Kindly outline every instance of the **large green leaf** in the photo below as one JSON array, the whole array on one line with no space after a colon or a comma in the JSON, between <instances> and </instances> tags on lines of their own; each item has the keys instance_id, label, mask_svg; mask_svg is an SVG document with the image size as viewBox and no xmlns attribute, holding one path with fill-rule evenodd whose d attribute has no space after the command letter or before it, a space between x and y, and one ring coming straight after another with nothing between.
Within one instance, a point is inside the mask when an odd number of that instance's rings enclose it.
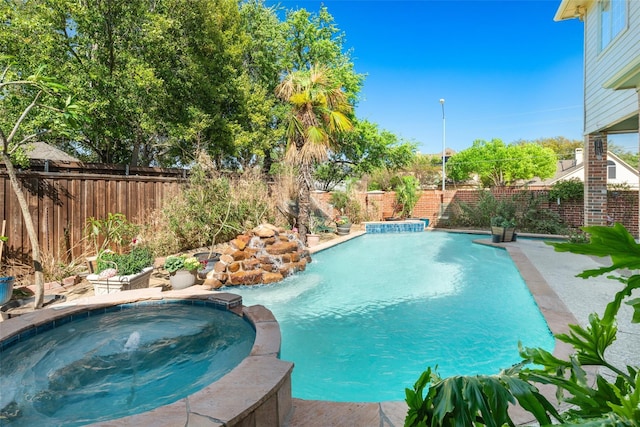
<instances>
[{"instance_id":1,"label":"large green leaf","mask_svg":"<svg viewBox=\"0 0 640 427\"><path fill-rule=\"evenodd\" d=\"M622 224L617 223L612 227L597 226L583 227L582 229L589 234L590 242L586 244L582 243L560 242L545 242L560 252L567 252L602 257L610 256L613 264L609 267L603 267L599 269L587 270L579 274L578 277L588 278L611 272L616 270L625 268L633 270L640 269L640 246Z\"/></svg>"}]
</instances>

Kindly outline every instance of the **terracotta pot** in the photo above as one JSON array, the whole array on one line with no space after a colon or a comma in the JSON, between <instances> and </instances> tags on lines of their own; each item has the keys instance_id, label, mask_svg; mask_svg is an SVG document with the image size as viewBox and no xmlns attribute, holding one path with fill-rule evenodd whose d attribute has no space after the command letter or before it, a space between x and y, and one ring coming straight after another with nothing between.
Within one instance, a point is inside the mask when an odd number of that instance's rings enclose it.
<instances>
[{"instance_id":1,"label":"terracotta pot","mask_svg":"<svg viewBox=\"0 0 640 427\"><path fill-rule=\"evenodd\" d=\"M307 247L312 247L317 245L318 243L319 245L320 237L320 236L316 234L307 234L306 237L307 238L306 241Z\"/></svg>"}]
</instances>

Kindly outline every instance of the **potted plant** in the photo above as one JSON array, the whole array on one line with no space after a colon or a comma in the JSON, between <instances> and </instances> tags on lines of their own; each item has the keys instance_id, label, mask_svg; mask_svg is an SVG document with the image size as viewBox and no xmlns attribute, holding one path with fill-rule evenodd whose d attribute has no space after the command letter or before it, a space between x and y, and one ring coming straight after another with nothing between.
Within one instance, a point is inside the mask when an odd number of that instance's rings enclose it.
<instances>
[{"instance_id":1,"label":"potted plant","mask_svg":"<svg viewBox=\"0 0 640 427\"><path fill-rule=\"evenodd\" d=\"M312 247L317 245L320 241L320 236L317 231L317 224L316 219L314 215L309 215L309 232L306 236L306 243L307 247Z\"/></svg>"},{"instance_id":2,"label":"potted plant","mask_svg":"<svg viewBox=\"0 0 640 427\"><path fill-rule=\"evenodd\" d=\"M350 233L350 229L352 224L348 216L344 215L340 215L335 218L336 227L336 231L338 235L346 235Z\"/></svg>"},{"instance_id":3,"label":"potted plant","mask_svg":"<svg viewBox=\"0 0 640 427\"><path fill-rule=\"evenodd\" d=\"M0 234L0 305L4 304L10 300L12 296L15 278L12 276L5 275L4 266L2 263L2 259L4 244L7 240L7 237L4 235L6 226L6 220L3 220L2 230L2 234Z\"/></svg>"},{"instance_id":4,"label":"potted plant","mask_svg":"<svg viewBox=\"0 0 640 427\"><path fill-rule=\"evenodd\" d=\"M171 255L166 258L164 265L164 269L170 273L170 283L173 289L183 289L193 285L195 283L197 270L201 267L201 264L195 256L188 256L183 254L181 255Z\"/></svg>"},{"instance_id":5,"label":"potted plant","mask_svg":"<svg viewBox=\"0 0 640 427\"><path fill-rule=\"evenodd\" d=\"M94 285L94 291L96 295L106 294L128 290L144 288L148 287L151 274L153 270L153 265L154 259L150 249L142 245L136 245L129 252L120 254L109 250L105 250L98 255L97 262L96 272L87 276L87 280Z\"/></svg>"},{"instance_id":6,"label":"potted plant","mask_svg":"<svg viewBox=\"0 0 640 427\"><path fill-rule=\"evenodd\" d=\"M506 218L500 215L497 215L491 218L491 227L492 239L494 243L505 242L509 242L514 239L516 223L514 218Z\"/></svg>"}]
</instances>

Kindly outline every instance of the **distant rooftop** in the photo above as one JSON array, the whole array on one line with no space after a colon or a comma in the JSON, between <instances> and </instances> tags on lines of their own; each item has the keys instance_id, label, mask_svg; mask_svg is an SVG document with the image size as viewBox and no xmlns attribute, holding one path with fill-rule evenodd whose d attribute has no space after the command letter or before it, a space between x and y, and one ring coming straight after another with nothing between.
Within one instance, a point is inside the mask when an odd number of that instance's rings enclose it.
<instances>
[{"instance_id":1,"label":"distant rooftop","mask_svg":"<svg viewBox=\"0 0 640 427\"><path fill-rule=\"evenodd\" d=\"M30 159L45 160L60 161L79 162L80 160L64 152L63 151L44 142L37 141L29 144L29 146L33 148L27 154Z\"/></svg>"}]
</instances>

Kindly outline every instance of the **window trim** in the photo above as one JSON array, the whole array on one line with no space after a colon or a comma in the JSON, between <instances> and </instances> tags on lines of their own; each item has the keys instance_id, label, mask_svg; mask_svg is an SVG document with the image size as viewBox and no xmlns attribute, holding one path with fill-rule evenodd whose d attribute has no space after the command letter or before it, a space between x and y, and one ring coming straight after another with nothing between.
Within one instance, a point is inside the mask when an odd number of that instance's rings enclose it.
<instances>
[{"instance_id":1,"label":"window trim","mask_svg":"<svg viewBox=\"0 0 640 427\"><path fill-rule=\"evenodd\" d=\"M616 174L617 166L615 162L611 160L607 160L607 179L615 180L616 178Z\"/></svg>"},{"instance_id":2,"label":"window trim","mask_svg":"<svg viewBox=\"0 0 640 427\"><path fill-rule=\"evenodd\" d=\"M629 23L629 4L628 0L599 0L597 4L598 16L598 51L602 52L606 50L628 29ZM622 20L622 24L615 34L613 33L614 29L614 24L618 17L613 15L614 10L618 10L617 8L614 8L614 4L622 4L622 8L618 9L624 13L619 19ZM603 8L605 4L609 4L608 20L608 39L605 45L604 42L604 33Z\"/></svg>"}]
</instances>

